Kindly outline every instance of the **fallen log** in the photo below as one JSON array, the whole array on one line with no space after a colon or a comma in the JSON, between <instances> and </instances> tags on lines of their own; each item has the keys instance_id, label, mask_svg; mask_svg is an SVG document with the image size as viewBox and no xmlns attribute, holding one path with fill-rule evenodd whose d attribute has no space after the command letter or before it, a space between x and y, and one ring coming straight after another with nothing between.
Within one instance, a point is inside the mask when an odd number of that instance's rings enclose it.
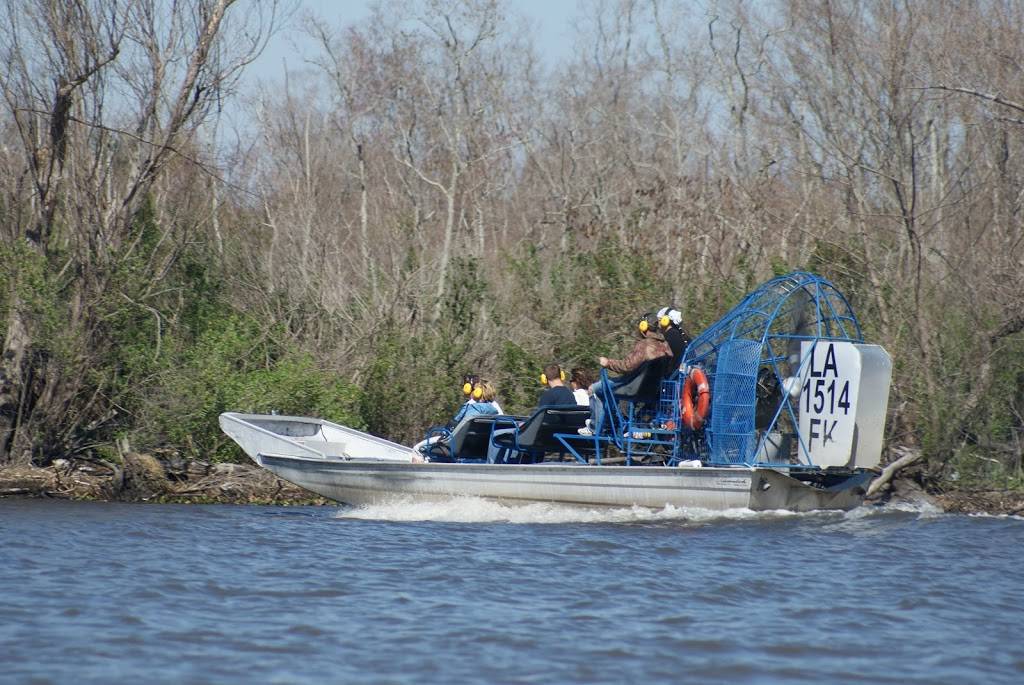
<instances>
[{"instance_id":1,"label":"fallen log","mask_svg":"<svg viewBox=\"0 0 1024 685\"><path fill-rule=\"evenodd\" d=\"M871 482L866 494L866 498L871 498L877 494L882 488L888 484L899 471L913 464L922 458L921 450L916 449L896 447L894 451L903 452L902 456L882 469L881 474Z\"/></svg>"}]
</instances>

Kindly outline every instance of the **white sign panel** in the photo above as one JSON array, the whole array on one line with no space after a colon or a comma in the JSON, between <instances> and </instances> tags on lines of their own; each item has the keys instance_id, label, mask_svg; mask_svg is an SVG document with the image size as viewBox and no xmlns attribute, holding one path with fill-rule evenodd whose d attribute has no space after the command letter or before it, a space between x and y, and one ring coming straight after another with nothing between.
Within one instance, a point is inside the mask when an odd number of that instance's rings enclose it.
<instances>
[{"instance_id":1,"label":"white sign panel","mask_svg":"<svg viewBox=\"0 0 1024 685\"><path fill-rule=\"evenodd\" d=\"M801 390L799 398L799 426L802 439L801 453L804 459L817 466L846 466L850 462L855 434L856 411L861 372L860 352L852 342L803 341L801 345L801 365L800 370Z\"/></svg>"}]
</instances>

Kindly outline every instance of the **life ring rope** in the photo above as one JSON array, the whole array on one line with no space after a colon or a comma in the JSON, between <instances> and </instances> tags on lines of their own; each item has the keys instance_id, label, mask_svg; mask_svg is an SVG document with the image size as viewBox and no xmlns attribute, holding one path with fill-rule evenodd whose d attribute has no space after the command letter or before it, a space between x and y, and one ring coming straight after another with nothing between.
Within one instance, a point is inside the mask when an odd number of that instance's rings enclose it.
<instances>
[{"instance_id":1,"label":"life ring rope","mask_svg":"<svg viewBox=\"0 0 1024 685\"><path fill-rule=\"evenodd\" d=\"M681 407L681 420L684 425L691 430L696 431L702 428L710 410L711 400L711 392L707 376L701 368L694 367L690 372L684 382L680 399Z\"/></svg>"}]
</instances>

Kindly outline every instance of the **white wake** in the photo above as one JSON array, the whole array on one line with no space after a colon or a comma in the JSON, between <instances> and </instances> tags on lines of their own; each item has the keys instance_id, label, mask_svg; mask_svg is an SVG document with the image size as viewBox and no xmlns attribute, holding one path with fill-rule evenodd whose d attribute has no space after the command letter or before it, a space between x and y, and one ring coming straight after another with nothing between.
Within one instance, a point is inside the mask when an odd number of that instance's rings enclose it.
<instances>
[{"instance_id":1,"label":"white wake","mask_svg":"<svg viewBox=\"0 0 1024 685\"><path fill-rule=\"evenodd\" d=\"M742 520L791 517L800 515L786 511L757 512L747 509L713 510L667 506L661 509L651 509L643 507L593 507L546 503L534 503L512 505L476 497L453 497L435 501L397 500L385 503L346 508L339 511L336 518L405 522L428 521L469 523L555 524L578 523L637 523L674 521L700 523L718 520Z\"/></svg>"}]
</instances>

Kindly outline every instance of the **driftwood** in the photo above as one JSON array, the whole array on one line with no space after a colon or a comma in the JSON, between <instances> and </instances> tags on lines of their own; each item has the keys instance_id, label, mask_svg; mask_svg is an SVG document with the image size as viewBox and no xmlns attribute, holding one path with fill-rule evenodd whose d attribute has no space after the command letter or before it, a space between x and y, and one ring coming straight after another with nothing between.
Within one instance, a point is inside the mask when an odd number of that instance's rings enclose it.
<instances>
[{"instance_id":1,"label":"driftwood","mask_svg":"<svg viewBox=\"0 0 1024 685\"><path fill-rule=\"evenodd\" d=\"M46 497L129 501L247 503L288 504L323 504L327 500L278 478L266 470L250 464L211 464L167 454L150 455L126 451L122 456L123 464L116 464L97 459L76 457L56 460L46 467L0 467L0 496Z\"/></svg>"},{"instance_id":2,"label":"driftwood","mask_svg":"<svg viewBox=\"0 0 1024 685\"><path fill-rule=\"evenodd\" d=\"M899 458L885 467L881 472L879 476L872 481L866 493L866 497L870 498L874 496L886 486L899 471L919 461L922 457L921 450L901 447L896 447L893 451L903 454Z\"/></svg>"}]
</instances>

